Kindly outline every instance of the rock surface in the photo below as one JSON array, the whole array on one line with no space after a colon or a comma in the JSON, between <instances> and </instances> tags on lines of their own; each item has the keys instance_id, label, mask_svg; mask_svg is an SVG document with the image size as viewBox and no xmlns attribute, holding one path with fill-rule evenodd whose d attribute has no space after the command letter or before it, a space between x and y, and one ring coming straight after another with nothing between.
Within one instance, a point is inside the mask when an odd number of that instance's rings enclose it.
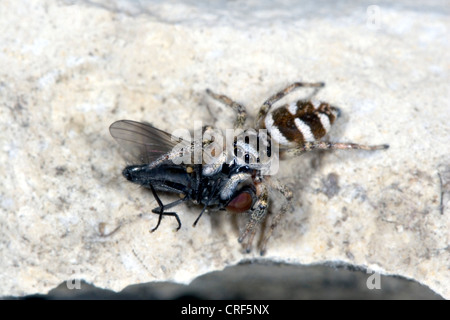
<instances>
[{"instance_id":1,"label":"rock surface","mask_svg":"<svg viewBox=\"0 0 450 320\"><path fill-rule=\"evenodd\" d=\"M418 0L372 7L370 2L306 2L301 7L285 1L216 2L213 6L201 1L156 2L150 1L5 1L0 2L0 31L0 100L1 160L0 211L0 296L45 293L67 279L81 278L97 286L118 291L131 284L153 281L188 283L202 274L254 258L295 264L344 263L370 269L383 274L398 275L421 282L445 298L450 299L450 175L449 40L449 7L439 0L421 4ZM122 118L148 122L168 132L178 128L192 129L196 120L230 129L234 114L205 95L206 87L225 94L247 106L249 115L255 117L259 105L270 95L295 81L324 82L328 84L317 97L340 107L344 114L332 129L330 140L374 144L390 143L390 150L374 152L348 151L313 153L283 162L277 177L295 191L291 211L280 223L268 245L267 255L261 258L256 249L245 255L237 242L239 221L224 213L203 216L196 228L191 227L200 209L194 206L181 206L177 209L184 226L175 233L176 222L166 217L155 234L150 232L158 217L149 213L156 204L150 193L125 182L120 173L125 164L118 146L108 134L109 124ZM273 204L279 203L280 195L272 193ZM292 100L310 92L293 93Z\"/></svg>"}]
</instances>

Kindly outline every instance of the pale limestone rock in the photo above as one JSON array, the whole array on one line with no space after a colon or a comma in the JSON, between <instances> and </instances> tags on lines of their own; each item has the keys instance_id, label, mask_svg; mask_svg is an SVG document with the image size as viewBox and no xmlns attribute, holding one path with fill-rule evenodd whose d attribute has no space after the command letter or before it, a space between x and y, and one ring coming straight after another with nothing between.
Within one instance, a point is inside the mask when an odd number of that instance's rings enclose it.
<instances>
[{"instance_id":1,"label":"pale limestone rock","mask_svg":"<svg viewBox=\"0 0 450 320\"><path fill-rule=\"evenodd\" d=\"M1 184L0 189L0 296L46 292L68 278L82 278L100 287L119 290L130 284L166 280L187 283L203 273L220 269L246 259L260 259L256 250L246 256L237 242L238 231L233 220L225 213L204 216L196 228L191 228L200 208L183 206L177 208L184 227L175 233L176 221L166 217L156 233L149 233L158 217L149 213L156 203L150 193L125 182L120 173L125 163L107 127L119 118L147 121L162 129L193 128L195 120L230 128L234 114L205 96L206 87L225 94L246 105L251 116L255 115L260 104L272 93L295 81L324 81L327 85L317 97L341 107L343 115L332 129L330 140L373 144L390 143L390 150L370 153L356 151L313 154L283 162L278 177L296 191L292 211L281 222L268 245L266 259L297 264L309 264L338 261L369 268L380 273L405 276L426 285L444 297L450 298L449 246L450 206L450 140L448 10L437 1L423 5L418 1L374 7L360 3L316 6L313 1L300 5L288 5L286 1L219 2L212 6L198 0L164 3L121 1L0 1L0 57L2 64L0 75ZM274 192L275 204L281 197ZM292 99L308 92L291 95Z\"/></svg>"}]
</instances>

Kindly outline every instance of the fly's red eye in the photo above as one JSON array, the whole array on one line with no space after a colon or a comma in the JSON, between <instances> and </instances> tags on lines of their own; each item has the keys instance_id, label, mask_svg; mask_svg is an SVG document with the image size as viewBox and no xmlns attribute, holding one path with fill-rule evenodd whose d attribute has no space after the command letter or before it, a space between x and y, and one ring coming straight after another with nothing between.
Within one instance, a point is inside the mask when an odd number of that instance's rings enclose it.
<instances>
[{"instance_id":1,"label":"fly's red eye","mask_svg":"<svg viewBox=\"0 0 450 320\"><path fill-rule=\"evenodd\" d=\"M242 192L230 201L227 207L227 210L234 213L241 213L246 211L250 209L252 205L253 201L253 199L250 193L248 192Z\"/></svg>"}]
</instances>

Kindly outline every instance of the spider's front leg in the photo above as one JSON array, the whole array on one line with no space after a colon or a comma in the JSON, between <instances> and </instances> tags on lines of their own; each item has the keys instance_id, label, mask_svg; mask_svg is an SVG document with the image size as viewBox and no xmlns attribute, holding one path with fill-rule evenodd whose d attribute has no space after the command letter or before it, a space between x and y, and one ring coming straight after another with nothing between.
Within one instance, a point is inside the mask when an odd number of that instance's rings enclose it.
<instances>
[{"instance_id":1,"label":"spider's front leg","mask_svg":"<svg viewBox=\"0 0 450 320\"><path fill-rule=\"evenodd\" d=\"M251 214L250 219L247 223L245 229L237 240L241 243L248 237L247 241L244 247L248 254L251 250L251 246L258 227L266 217L268 208L268 191L267 186L263 183L256 183L256 194L257 198L256 202L251 210Z\"/></svg>"}]
</instances>

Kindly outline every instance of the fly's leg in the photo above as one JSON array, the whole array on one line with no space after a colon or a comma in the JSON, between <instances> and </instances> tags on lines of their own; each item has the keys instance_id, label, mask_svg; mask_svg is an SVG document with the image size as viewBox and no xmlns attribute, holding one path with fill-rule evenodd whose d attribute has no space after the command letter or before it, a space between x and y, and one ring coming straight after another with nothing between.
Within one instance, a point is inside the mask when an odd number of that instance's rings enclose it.
<instances>
[{"instance_id":1,"label":"fly's leg","mask_svg":"<svg viewBox=\"0 0 450 320\"><path fill-rule=\"evenodd\" d=\"M264 105L261 106L256 119L256 128L262 128L262 122L270 110L273 104L280 100L285 96L298 88L302 87L306 87L315 88L314 92L307 99L311 99L319 90L325 86L324 82L312 83L297 82L290 85L284 89L277 93L273 95L262 104Z\"/></svg>"},{"instance_id":2,"label":"fly's leg","mask_svg":"<svg viewBox=\"0 0 450 320\"><path fill-rule=\"evenodd\" d=\"M246 112L245 107L237 103L228 97L224 95L217 94L213 92L209 89L205 90L211 97L229 107L233 109L237 114L234 124L234 128L237 129L243 129L247 116Z\"/></svg>"},{"instance_id":3,"label":"fly's leg","mask_svg":"<svg viewBox=\"0 0 450 320\"><path fill-rule=\"evenodd\" d=\"M152 232L156 231L158 228L164 215L169 216L174 216L178 223L177 232L181 227L181 222L176 212L165 212L164 209L167 209L175 206L184 201L185 201L185 198L181 199L180 199L165 206L164 206L162 202L158 196L154 188L150 183L150 188L153 194L153 195L159 206L151 211L154 213L159 214L159 216L157 224L151 231Z\"/></svg>"}]
</instances>

